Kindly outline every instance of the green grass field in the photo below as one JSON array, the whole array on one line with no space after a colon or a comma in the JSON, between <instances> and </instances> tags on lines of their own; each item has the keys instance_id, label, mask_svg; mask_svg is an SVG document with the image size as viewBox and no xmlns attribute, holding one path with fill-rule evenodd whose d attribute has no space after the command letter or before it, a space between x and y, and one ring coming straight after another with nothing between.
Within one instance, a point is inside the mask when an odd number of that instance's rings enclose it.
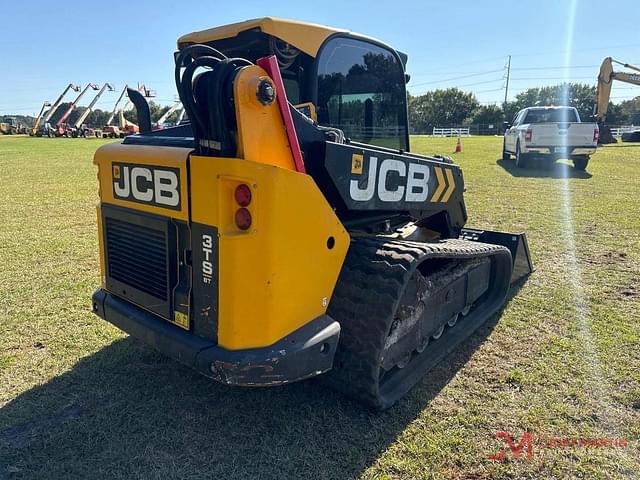
<instances>
[{"instance_id":1,"label":"green grass field","mask_svg":"<svg viewBox=\"0 0 640 480\"><path fill-rule=\"evenodd\" d=\"M220 386L156 353L90 314L90 296L99 279L95 220L96 172L91 159L101 140L0 137L0 460L0 479L27 478L391 478L640 478L640 146L619 145L601 148L584 174L563 163L522 171L500 160L500 138L463 138L463 152L455 157L464 170L469 226L526 232L537 271L523 285L512 291L505 309L430 374L397 406L382 414L373 413L312 381L271 389L252 390ZM507 446L494 432L509 431L517 443L527 430L534 439L533 457L494 462L487 457ZM576 446L543 448L547 438L626 439L627 446L591 448ZM412 149L422 153L452 153L455 140L415 137Z\"/></svg>"}]
</instances>

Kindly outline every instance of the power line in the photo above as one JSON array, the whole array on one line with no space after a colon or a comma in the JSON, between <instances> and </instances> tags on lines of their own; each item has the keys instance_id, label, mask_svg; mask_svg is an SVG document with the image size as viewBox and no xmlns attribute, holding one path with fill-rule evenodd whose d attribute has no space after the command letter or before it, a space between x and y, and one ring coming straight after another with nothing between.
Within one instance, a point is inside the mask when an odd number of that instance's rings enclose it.
<instances>
[{"instance_id":1,"label":"power line","mask_svg":"<svg viewBox=\"0 0 640 480\"><path fill-rule=\"evenodd\" d=\"M581 77L571 77L571 79L564 77L528 77L514 78L511 80L515 81L544 80L563 80L567 82L572 82L570 81L575 80L594 79L594 76L585 76Z\"/></svg>"},{"instance_id":2,"label":"power line","mask_svg":"<svg viewBox=\"0 0 640 480\"><path fill-rule=\"evenodd\" d=\"M469 87L486 84L498 82L505 80L502 78L498 78L496 79L488 80L486 81L476 82L468 84L456 85L449 87L450 88L462 88ZM431 90L423 90L425 91L416 92L416 95L420 95L426 93ZM498 89L502 91L502 87Z\"/></svg>"},{"instance_id":3,"label":"power line","mask_svg":"<svg viewBox=\"0 0 640 480\"><path fill-rule=\"evenodd\" d=\"M526 67L512 68L512 70L517 71L544 70L569 69L577 69L592 68L596 68L600 65L577 65L575 66L558 66L536 67Z\"/></svg>"},{"instance_id":4,"label":"power line","mask_svg":"<svg viewBox=\"0 0 640 480\"><path fill-rule=\"evenodd\" d=\"M635 43L631 44L615 45L610 46L592 47L583 48L579 49L563 50L553 51L552 53L556 54L560 54L570 52L587 52L591 51L612 50L622 48L640 46L640 43ZM545 56L549 55L550 51L534 53L528 53L514 54L513 57L526 57Z\"/></svg>"},{"instance_id":5,"label":"power line","mask_svg":"<svg viewBox=\"0 0 640 480\"><path fill-rule=\"evenodd\" d=\"M468 78L476 76L480 76L492 73L500 72L504 70L503 68L500 69L487 71L464 75L462 76L448 78L434 81L417 83L418 84L412 84L413 87L418 86L434 84L440 83L444 83L450 81Z\"/></svg>"},{"instance_id":6,"label":"power line","mask_svg":"<svg viewBox=\"0 0 640 480\"><path fill-rule=\"evenodd\" d=\"M456 87L466 87L479 85L483 85L485 84L499 82L505 80L502 78L497 78L499 79L495 79L486 81L472 83L470 84L456 85Z\"/></svg>"},{"instance_id":7,"label":"power line","mask_svg":"<svg viewBox=\"0 0 640 480\"><path fill-rule=\"evenodd\" d=\"M477 91L473 92L474 94L483 93L487 93L491 92L502 91L503 89L503 87L500 87L500 88L485 90Z\"/></svg>"},{"instance_id":8,"label":"power line","mask_svg":"<svg viewBox=\"0 0 640 480\"><path fill-rule=\"evenodd\" d=\"M489 63L493 61L502 60L504 59L504 55L501 56L488 58L470 60L462 62L461 63L465 65L470 65L482 63ZM414 75L419 76L427 75L421 73L419 74L414 72ZM464 72L450 72L453 73L466 73Z\"/></svg>"}]
</instances>

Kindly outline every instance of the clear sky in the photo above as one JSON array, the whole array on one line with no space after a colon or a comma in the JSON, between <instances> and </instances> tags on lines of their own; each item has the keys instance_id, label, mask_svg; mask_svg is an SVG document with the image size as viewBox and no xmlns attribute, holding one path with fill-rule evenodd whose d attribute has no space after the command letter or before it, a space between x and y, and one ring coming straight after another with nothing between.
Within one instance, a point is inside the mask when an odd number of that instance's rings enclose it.
<instances>
[{"instance_id":1,"label":"clear sky","mask_svg":"<svg viewBox=\"0 0 640 480\"><path fill-rule=\"evenodd\" d=\"M96 107L109 110L123 86L140 82L157 91L157 100L168 105L176 97L173 82L173 54L177 37L191 31L268 15L326 24L377 37L409 55L408 69L412 77L408 90L416 94L432 89L455 86L474 92L482 103L497 103L504 98L504 68L509 54L513 55L509 98L528 87L555 84L564 79L594 84L601 61L606 55L640 66L640 0L564 0L388 1L270 1L238 0L234 1L154 0L83 2L10 0L2 2L0 13L0 113L35 114L45 100L53 101L67 83L112 82L117 91L104 95ZM617 84L612 94L614 102L640 95L640 87Z\"/></svg>"}]
</instances>

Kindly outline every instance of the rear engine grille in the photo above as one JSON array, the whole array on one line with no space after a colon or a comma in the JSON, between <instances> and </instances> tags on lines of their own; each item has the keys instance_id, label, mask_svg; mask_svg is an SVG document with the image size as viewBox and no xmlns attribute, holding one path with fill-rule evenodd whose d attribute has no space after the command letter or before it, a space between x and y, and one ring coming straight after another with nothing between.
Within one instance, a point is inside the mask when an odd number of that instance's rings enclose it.
<instances>
[{"instance_id":1,"label":"rear engine grille","mask_svg":"<svg viewBox=\"0 0 640 480\"><path fill-rule=\"evenodd\" d=\"M128 285L163 301L167 301L168 284L167 243L166 233L162 231L108 217L105 217L105 225L108 275L113 279Z\"/></svg>"}]
</instances>

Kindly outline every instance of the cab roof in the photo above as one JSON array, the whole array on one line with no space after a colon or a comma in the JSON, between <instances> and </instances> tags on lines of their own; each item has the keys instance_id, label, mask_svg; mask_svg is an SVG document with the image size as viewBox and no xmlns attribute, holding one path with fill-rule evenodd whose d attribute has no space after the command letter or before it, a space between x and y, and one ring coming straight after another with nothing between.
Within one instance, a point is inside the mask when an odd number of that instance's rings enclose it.
<instances>
[{"instance_id":1,"label":"cab roof","mask_svg":"<svg viewBox=\"0 0 640 480\"><path fill-rule=\"evenodd\" d=\"M177 42L179 50L188 44L199 43L206 43L217 40L235 37L242 32L257 29L292 45L312 57L316 56L321 45L330 36L337 33L347 33L348 30L334 28L321 25L298 21L271 17L264 17L212 28L187 34L180 37Z\"/></svg>"},{"instance_id":2,"label":"cab roof","mask_svg":"<svg viewBox=\"0 0 640 480\"><path fill-rule=\"evenodd\" d=\"M546 110L557 109L561 109L576 108L571 106L553 105L549 105L547 106L540 106L526 107L525 110Z\"/></svg>"}]
</instances>

